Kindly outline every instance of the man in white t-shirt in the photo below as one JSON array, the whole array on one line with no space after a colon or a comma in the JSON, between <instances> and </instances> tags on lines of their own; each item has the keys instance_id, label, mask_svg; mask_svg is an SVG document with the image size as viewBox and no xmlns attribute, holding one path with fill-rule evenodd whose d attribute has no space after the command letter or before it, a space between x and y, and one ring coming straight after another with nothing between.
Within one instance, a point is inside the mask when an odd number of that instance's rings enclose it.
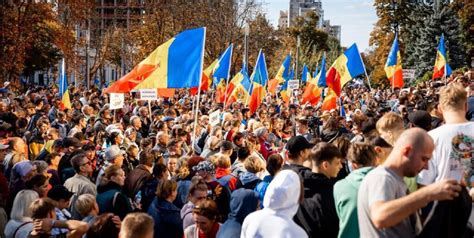
<instances>
[{"instance_id":1,"label":"man in white t-shirt","mask_svg":"<svg viewBox=\"0 0 474 238\"><path fill-rule=\"evenodd\" d=\"M474 172L471 168L472 164L470 160L474 158L474 122L467 121L465 117L467 109L467 93L461 84L451 84L440 90L439 107L445 121L445 125L439 127L433 130L428 133L432 138L435 144L435 149L433 152L433 156L429 163L428 169L421 172L418 177L417 182L421 185L428 185L434 182L444 179L454 179L471 187Z\"/></svg>"}]
</instances>

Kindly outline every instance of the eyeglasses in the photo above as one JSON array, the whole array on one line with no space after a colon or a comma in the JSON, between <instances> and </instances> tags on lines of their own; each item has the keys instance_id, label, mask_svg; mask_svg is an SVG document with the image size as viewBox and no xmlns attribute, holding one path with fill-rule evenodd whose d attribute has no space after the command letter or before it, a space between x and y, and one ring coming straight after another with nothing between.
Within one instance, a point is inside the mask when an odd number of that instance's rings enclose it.
<instances>
[{"instance_id":1,"label":"eyeglasses","mask_svg":"<svg viewBox=\"0 0 474 238\"><path fill-rule=\"evenodd\" d=\"M80 165L81 166L87 165L91 165L92 163L92 162L88 160L87 162Z\"/></svg>"}]
</instances>

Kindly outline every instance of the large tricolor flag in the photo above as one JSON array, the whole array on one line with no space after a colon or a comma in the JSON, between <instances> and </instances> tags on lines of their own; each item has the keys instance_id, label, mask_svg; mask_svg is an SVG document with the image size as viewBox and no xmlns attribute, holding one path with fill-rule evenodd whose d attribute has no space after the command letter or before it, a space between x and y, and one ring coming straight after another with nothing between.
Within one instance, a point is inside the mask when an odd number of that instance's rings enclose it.
<instances>
[{"instance_id":1,"label":"large tricolor flag","mask_svg":"<svg viewBox=\"0 0 474 238\"><path fill-rule=\"evenodd\" d=\"M202 70L205 38L206 29L204 27L184 31L174 37L158 47L145 59L141 62L127 74L106 89L107 93L124 93L129 92L133 89L149 89L156 88L160 89L167 88L187 88L198 87L200 83Z\"/></svg>"},{"instance_id":2,"label":"large tricolor flag","mask_svg":"<svg viewBox=\"0 0 474 238\"><path fill-rule=\"evenodd\" d=\"M251 81L248 75L246 64L244 63L241 70L232 78L227 89L227 93L228 97L225 105L229 105L237 101L246 102L248 99L250 95Z\"/></svg>"},{"instance_id":3,"label":"large tricolor flag","mask_svg":"<svg viewBox=\"0 0 474 238\"><path fill-rule=\"evenodd\" d=\"M438 47L436 59L435 63L434 68L432 79L440 78L451 75L452 71L447 61L445 44L444 35L442 33Z\"/></svg>"},{"instance_id":4,"label":"large tricolor flag","mask_svg":"<svg viewBox=\"0 0 474 238\"><path fill-rule=\"evenodd\" d=\"M302 82L307 82L312 79L311 75L310 70L309 72L308 68L306 64L304 64L302 72L302 76L301 78Z\"/></svg>"},{"instance_id":5,"label":"large tricolor flag","mask_svg":"<svg viewBox=\"0 0 474 238\"><path fill-rule=\"evenodd\" d=\"M365 72L363 63L358 49L355 43L350 47L340 56L336 60L333 64L328 70L326 77L326 81L329 88L333 89L337 96L340 96L342 88L348 82L352 79L361 74Z\"/></svg>"},{"instance_id":6,"label":"large tricolor flag","mask_svg":"<svg viewBox=\"0 0 474 238\"><path fill-rule=\"evenodd\" d=\"M230 77L230 72L232 53L233 46L231 43L230 45L217 61L213 75L214 80L214 84L216 88L216 99L218 103L223 103L225 99L226 90L226 86L227 82Z\"/></svg>"},{"instance_id":7,"label":"large tricolor flag","mask_svg":"<svg viewBox=\"0 0 474 238\"><path fill-rule=\"evenodd\" d=\"M257 109L263 100L265 96L266 92L265 87L267 83L268 79L268 74L264 54L261 49L260 49L255 67L253 72L251 76L252 86L249 102L249 108L251 113L255 113Z\"/></svg>"},{"instance_id":8,"label":"large tricolor flag","mask_svg":"<svg viewBox=\"0 0 474 238\"><path fill-rule=\"evenodd\" d=\"M384 68L388 79L389 79L392 88L402 88L404 84L402 67L398 41L398 35L396 34L389 54Z\"/></svg>"},{"instance_id":9,"label":"large tricolor flag","mask_svg":"<svg viewBox=\"0 0 474 238\"><path fill-rule=\"evenodd\" d=\"M61 106L60 104L61 110L67 109L71 109L71 104L69 95L67 77L65 64L65 60L63 59L61 63L61 65L59 77L60 77L59 82L59 95L61 99Z\"/></svg>"},{"instance_id":10,"label":"large tricolor flag","mask_svg":"<svg viewBox=\"0 0 474 238\"><path fill-rule=\"evenodd\" d=\"M274 79L273 79L268 82L268 91L271 93L276 93L276 91L279 85L283 83L289 78L290 74L290 70L291 54L288 54L285 58L276 75Z\"/></svg>"}]
</instances>

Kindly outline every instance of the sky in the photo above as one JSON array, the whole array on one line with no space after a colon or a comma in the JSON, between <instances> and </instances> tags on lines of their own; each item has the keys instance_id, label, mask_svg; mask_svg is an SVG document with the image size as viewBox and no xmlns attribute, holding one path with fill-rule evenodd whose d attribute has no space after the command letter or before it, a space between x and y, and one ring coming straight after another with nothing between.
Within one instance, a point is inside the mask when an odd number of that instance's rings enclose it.
<instances>
[{"instance_id":1,"label":"sky","mask_svg":"<svg viewBox=\"0 0 474 238\"><path fill-rule=\"evenodd\" d=\"M341 46L350 46L353 42L357 43L359 50L364 52L368 47L370 34L377 19L375 9L373 6L373 0L322 0L322 5L324 12L324 16L325 20L330 20L332 25L341 25ZM277 28L280 10L288 10L289 6L289 0L263 0L263 8L271 22Z\"/></svg>"}]
</instances>

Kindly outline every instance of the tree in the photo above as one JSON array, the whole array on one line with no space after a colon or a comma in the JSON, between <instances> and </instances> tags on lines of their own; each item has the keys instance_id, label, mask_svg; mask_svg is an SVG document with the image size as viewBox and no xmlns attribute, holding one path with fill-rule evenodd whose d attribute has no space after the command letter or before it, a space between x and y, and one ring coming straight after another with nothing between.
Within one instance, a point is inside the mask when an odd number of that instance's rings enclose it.
<instances>
[{"instance_id":1,"label":"tree","mask_svg":"<svg viewBox=\"0 0 474 238\"><path fill-rule=\"evenodd\" d=\"M448 4L441 4L439 8L428 6L419 6L415 7L413 12L409 16L417 23L412 27L408 28L407 35L409 40L407 44L407 48L409 53L406 60L407 66L416 68L416 78L419 78L427 74L431 75L435 61L437 48L442 33L445 37L448 61L452 69L456 69L466 65L466 61L464 47L462 43L462 35L460 31L460 24L455 12ZM423 78L431 78L427 76Z\"/></svg>"},{"instance_id":2,"label":"tree","mask_svg":"<svg viewBox=\"0 0 474 238\"><path fill-rule=\"evenodd\" d=\"M404 58L404 43L406 27L413 24L413 22L407 16L409 12L410 2L409 0L375 0L374 5L376 9L376 13L379 19L370 35L369 46L373 47L373 51L369 57L369 61L373 64L374 68L371 74L371 80L382 83L385 85L389 85L384 69L385 64L394 38L395 32L398 32L399 36L399 42L401 57Z\"/></svg>"},{"instance_id":3,"label":"tree","mask_svg":"<svg viewBox=\"0 0 474 238\"><path fill-rule=\"evenodd\" d=\"M474 6L474 2L469 0L454 0L452 4L453 10L457 12L461 25L461 31L463 35L463 39L462 37L464 48L465 48L468 62L467 63L472 66L474 63Z\"/></svg>"}]
</instances>

